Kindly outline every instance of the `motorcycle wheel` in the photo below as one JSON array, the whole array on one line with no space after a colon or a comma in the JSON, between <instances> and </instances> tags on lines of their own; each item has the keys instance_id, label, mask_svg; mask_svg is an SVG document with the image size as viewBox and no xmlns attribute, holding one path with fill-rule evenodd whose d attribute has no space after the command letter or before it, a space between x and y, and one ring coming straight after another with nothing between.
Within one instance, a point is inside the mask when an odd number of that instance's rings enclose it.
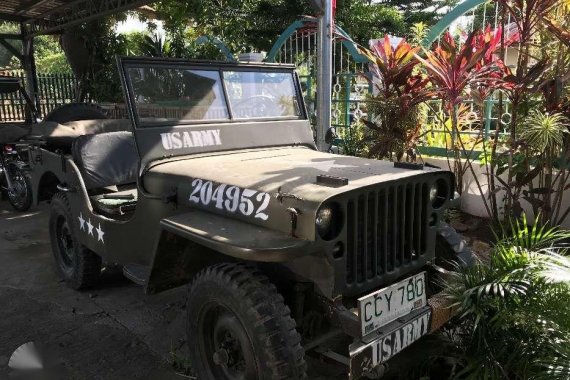
<instances>
[{"instance_id":1,"label":"motorcycle wheel","mask_svg":"<svg viewBox=\"0 0 570 380\"><path fill-rule=\"evenodd\" d=\"M32 206L32 190L30 180L28 174L14 163L7 164L5 174L9 175L13 186L12 190L8 189L7 192L8 200L11 205L16 211L23 212L27 211Z\"/></svg>"}]
</instances>

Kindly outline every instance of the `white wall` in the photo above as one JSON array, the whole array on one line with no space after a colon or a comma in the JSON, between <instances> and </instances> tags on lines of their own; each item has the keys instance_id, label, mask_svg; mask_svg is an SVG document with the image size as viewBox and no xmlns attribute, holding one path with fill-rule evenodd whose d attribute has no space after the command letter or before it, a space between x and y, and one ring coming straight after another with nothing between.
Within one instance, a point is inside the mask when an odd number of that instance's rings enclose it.
<instances>
[{"instance_id":1,"label":"white wall","mask_svg":"<svg viewBox=\"0 0 570 380\"><path fill-rule=\"evenodd\" d=\"M476 181L470 169L468 169L464 176L464 184L463 193L461 199L461 209L466 213L477 216L487 218L488 214L485 208L482 196ZM488 185L487 176L485 173L486 168L480 166L479 162L474 162L473 166L476 176L481 186L485 196L488 197ZM449 169L449 165L447 159L443 158L428 157L424 157L424 160L429 163L440 167L444 169ZM561 215L570 205L570 190L564 192L561 207ZM521 203L530 221L534 220L532 209L524 199ZM560 226L570 229L570 217L567 217ZM504 196L504 191L498 193L497 200L500 201ZM450 158L450 164L453 165L453 160Z\"/></svg>"}]
</instances>

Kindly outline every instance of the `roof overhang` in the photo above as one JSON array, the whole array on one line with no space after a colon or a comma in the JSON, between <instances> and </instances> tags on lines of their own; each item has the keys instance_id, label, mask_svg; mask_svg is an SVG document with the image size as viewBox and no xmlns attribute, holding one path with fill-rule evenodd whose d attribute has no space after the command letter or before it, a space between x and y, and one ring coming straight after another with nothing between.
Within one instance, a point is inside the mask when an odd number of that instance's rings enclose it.
<instances>
[{"instance_id":1,"label":"roof overhang","mask_svg":"<svg viewBox=\"0 0 570 380\"><path fill-rule=\"evenodd\" d=\"M34 35L57 33L69 27L101 17L109 15L114 13L136 8L152 2L152 0L0 0L0 21L11 21L26 24L29 34Z\"/></svg>"}]
</instances>

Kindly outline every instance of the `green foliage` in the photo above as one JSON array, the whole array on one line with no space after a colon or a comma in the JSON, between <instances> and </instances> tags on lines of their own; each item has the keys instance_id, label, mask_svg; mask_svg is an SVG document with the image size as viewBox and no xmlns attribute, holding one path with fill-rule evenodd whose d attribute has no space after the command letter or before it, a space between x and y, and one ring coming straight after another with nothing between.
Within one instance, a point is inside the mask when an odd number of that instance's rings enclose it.
<instances>
[{"instance_id":1,"label":"green foliage","mask_svg":"<svg viewBox=\"0 0 570 380\"><path fill-rule=\"evenodd\" d=\"M461 378L476 379L512 379L555 378L555 374L562 375L561 368L568 368L570 364L568 350L560 349L570 343L570 262L564 242L570 237L570 233L551 228L535 226L530 228L524 220L520 222L513 222L506 236L495 245L486 264L479 262L468 268L456 267L457 272L451 272L445 282L445 292L452 305L457 308L459 317L457 344L463 354L464 370ZM567 374L556 378L569 378Z\"/></svg>"},{"instance_id":2,"label":"green foliage","mask_svg":"<svg viewBox=\"0 0 570 380\"><path fill-rule=\"evenodd\" d=\"M520 134L520 138L522 139L537 152L559 152L563 144L565 135L568 131L569 122L563 114L557 113L551 114L542 112L538 110L533 110L525 120L523 129Z\"/></svg>"},{"instance_id":3,"label":"green foliage","mask_svg":"<svg viewBox=\"0 0 570 380\"><path fill-rule=\"evenodd\" d=\"M11 66L11 62L13 55L4 47L0 45L0 68L2 68ZM19 34L20 32L18 25L14 23L4 22L0 21L0 33L6 33ZM22 49L20 41L11 40L7 42L19 51Z\"/></svg>"},{"instance_id":4,"label":"green foliage","mask_svg":"<svg viewBox=\"0 0 570 380\"><path fill-rule=\"evenodd\" d=\"M175 56L175 52L173 46L169 40L157 34L151 35L145 34L139 43L138 47L139 51L139 55L145 56L156 57L171 57Z\"/></svg>"},{"instance_id":5,"label":"green foliage","mask_svg":"<svg viewBox=\"0 0 570 380\"><path fill-rule=\"evenodd\" d=\"M34 42L36 69L38 73L47 73L51 74L58 73L64 73L68 74L72 72L64 53L59 43L58 37L52 36L38 36Z\"/></svg>"},{"instance_id":6,"label":"green foliage","mask_svg":"<svg viewBox=\"0 0 570 380\"><path fill-rule=\"evenodd\" d=\"M143 55L143 49L142 47L146 38L149 36L148 33L135 31L135 32L124 33L123 35L125 46L126 54L130 56L139 56Z\"/></svg>"},{"instance_id":7,"label":"green foliage","mask_svg":"<svg viewBox=\"0 0 570 380\"><path fill-rule=\"evenodd\" d=\"M338 0L337 5L336 22L357 42L367 47L369 39L376 39L381 38L386 34L402 36L407 30L407 26L404 18L400 12L393 7L374 2L351 0Z\"/></svg>"},{"instance_id":8,"label":"green foliage","mask_svg":"<svg viewBox=\"0 0 570 380\"><path fill-rule=\"evenodd\" d=\"M500 86L509 101L510 123L505 126L509 136L506 142L500 144L498 127L485 162L490 188L481 191L489 194L490 214L496 224L500 222L500 207L504 202L504 214L521 217L522 211L521 200L529 202L535 214L541 213L541 223L559 223L570 213L570 209L561 210L562 195L570 178L567 164L558 165L558 173L553 172L558 157L562 156L562 162L568 161L570 149L569 140L562 124L566 123L560 116L552 117L534 110L547 110L552 114L557 113L570 115L570 105L564 95L568 79L568 48L570 44L570 35L562 25L570 20L566 0L545 0L537 1L515 0L495 0L494 3L503 11L498 13L501 25L515 29L517 33L510 33L511 38L502 40L503 48L508 48L510 44L516 43L516 67L505 67ZM497 199L499 193L507 193L504 200Z\"/></svg>"},{"instance_id":9,"label":"green foliage","mask_svg":"<svg viewBox=\"0 0 570 380\"><path fill-rule=\"evenodd\" d=\"M370 138L369 133L363 124L357 122L349 127L343 128L337 128L337 134L340 141L339 145L342 154L357 157L364 157L368 155L368 141Z\"/></svg>"},{"instance_id":10,"label":"green foliage","mask_svg":"<svg viewBox=\"0 0 570 380\"><path fill-rule=\"evenodd\" d=\"M122 91L115 59L116 55L126 55L128 45L125 38L121 35L117 35L114 29L115 22L125 19L125 14L118 14L112 17L102 18L67 29L61 39L61 43L74 74L79 80L81 87L78 100L84 100L88 94L96 102L119 102L123 101Z\"/></svg>"},{"instance_id":11,"label":"green foliage","mask_svg":"<svg viewBox=\"0 0 570 380\"><path fill-rule=\"evenodd\" d=\"M293 1L273 0L237 0L206 2L198 0L190 0L185 2L173 1L162 1L156 4L157 13L160 19L165 20L165 29L169 32L169 36L183 36L188 26L192 27L197 35L205 35L218 37L235 53L247 51L251 49L262 50L269 50L273 43L284 29L300 15L311 13L308 2L297 0Z\"/></svg>"},{"instance_id":12,"label":"green foliage","mask_svg":"<svg viewBox=\"0 0 570 380\"><path fill-rule=\"evenodd\" d=\"M458 3L460 2L456 0L421 0L417 1L401 0L383 0L381 3L388 6L393 7L403 14L404 19L408 25L420 22L427 24L429 26L433 26L445 13L445 9L450 9Z\"/></svg>"},{"instance_id":13,"label":"green foliage","mask_svg":"<svg viewBox=\"0 0 570 380\"><path fill-rule=\"evenodd\" d=\"M423 22L419 22L414 24L413 24L410 29L410 37L413 44L419 46L426 36L429 31L428 25Z\"/></svg>"},{"instance_id":14,"label":"green foliage","mask_svg":"<svg viewBox=\"0 0 570 380\"><path fill-rule=\"evenodd\" d=\"M57 37L51 36L39 36L34 39L35 60L37 72L42 73L71 73L71 69L67 62L66 58L59 44ZM21 68L20 61L4 48L0 46L0 68L5 67L11 69L17 69ZM16 23L0 22L0 33L5 33L20 34L20 29ZM18 51L22 51L22 45L20 41L12 40L8 42L15 47Z\"/></svg>"},{"instance_id":15,"label":"green foliage","mask_svg":"<svg viewBox=\"0 0 570 380\"><path fill-rule=\"evenodd\" d=\"M310 6L309 2L304 0L235 0L207 2L192 0L183 2L167 0L156 3L158 17L165 21L165 26L170 38L177 36L183 39L189 27L196 36L205 35L218 37L235 53L251 51L268 51L287 26L304 15L314 15L315 11ZM337 0L336 22L357 42L367 46L369 39L380 37L386 33L400 35L406 32L406 23L402 13L392 6L364 0ZM192 40L185 40L186 44Z\"/></svg>"}]
</instances>

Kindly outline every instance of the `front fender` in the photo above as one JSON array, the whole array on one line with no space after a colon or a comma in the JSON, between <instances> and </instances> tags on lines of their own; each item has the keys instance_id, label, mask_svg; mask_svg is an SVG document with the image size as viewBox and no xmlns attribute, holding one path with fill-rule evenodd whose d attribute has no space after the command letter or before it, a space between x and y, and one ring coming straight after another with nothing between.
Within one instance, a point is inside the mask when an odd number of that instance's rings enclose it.
<instances>
[{"instance_id":1,"label":"front fender","mask_svg":"<svg viewBox=\"0 0 570 380\"><path fill-rule=\"evenodd\" d=\"M189 212L163 219L160 223L161 231L152 263L146 291L149 294L160 292L187 283L193 274L204 268L217 262L232 261L241 261L283 263L293 260L301 256L314 253L315 243L286 235L280 232L226 217L198 210L193 210Z\"/></svg>"}]
</instances>

